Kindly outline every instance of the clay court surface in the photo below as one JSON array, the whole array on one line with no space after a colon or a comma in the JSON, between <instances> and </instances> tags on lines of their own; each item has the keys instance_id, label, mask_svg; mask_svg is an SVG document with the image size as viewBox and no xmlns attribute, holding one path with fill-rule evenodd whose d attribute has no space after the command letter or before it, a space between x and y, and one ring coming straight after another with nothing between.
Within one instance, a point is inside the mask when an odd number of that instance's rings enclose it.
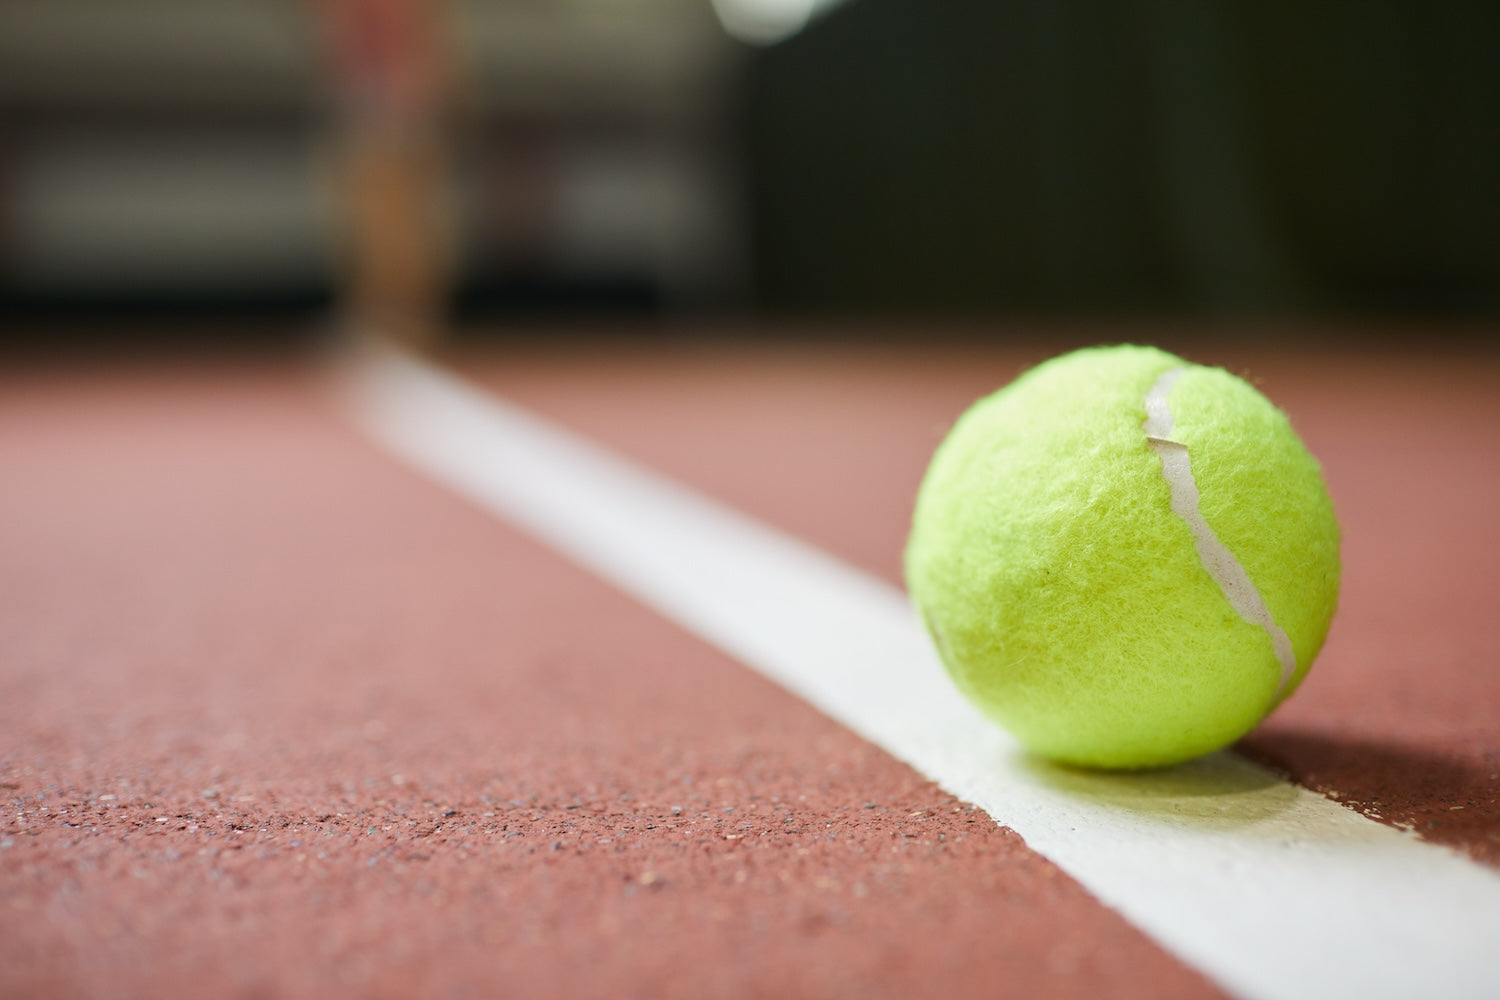
<instances>
[{"instance_id":1,"label":"clay court surface","mask_svg":"<svg viewBox=\"0 0 1500 1000\"><path fill-rule=\"evenodd\" d=\"M0 382L0 996L741 997L1202 997L1225 993L1218 977L1164 948L1004 825L719 649L377 446L347 411L334 362L324 358L163 364L16 365ZM1286 410L1325 470L1344 526L1345 589L1329 643L1304 688L1236 751L1414 840L1458 857L1486 885L1500 866L1500 518L1500 361L1491 353L1279 347L1187 351L1246 374ZM446 371L896 586L912 497L932 448L965 405L1063 346L913 348L910 344L616 341L453 353L440 360ZM1458 995L1435 970L1430 996Z\"/></svg>"}]
</instances>

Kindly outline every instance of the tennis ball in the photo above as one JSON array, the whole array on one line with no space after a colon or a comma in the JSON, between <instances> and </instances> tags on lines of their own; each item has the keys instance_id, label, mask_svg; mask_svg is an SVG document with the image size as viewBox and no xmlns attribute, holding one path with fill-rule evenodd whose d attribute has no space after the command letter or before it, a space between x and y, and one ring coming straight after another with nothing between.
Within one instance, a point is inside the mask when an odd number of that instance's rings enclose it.
<instances>
[{"instance_id":1,"label":"tennis ball","mask_svg":"<svg viewBox=\"0 0 1500 1000\"><path fill-rule=\"evenodd\" d=\"M1142 768L1172 764L1224 747L1244 734L1297 688L1323 644L1336 604L1340 574L1339 527L1318 466L1279 410L1249 384L1221 369L1194 365L1153 347L1121 346L1081 350L1047 361L968 409L938 448L918 493L904 565L910 594L948 671L961 692L1035 754L1066 763L1103 768Z\"/></svg>"}]
</instances>

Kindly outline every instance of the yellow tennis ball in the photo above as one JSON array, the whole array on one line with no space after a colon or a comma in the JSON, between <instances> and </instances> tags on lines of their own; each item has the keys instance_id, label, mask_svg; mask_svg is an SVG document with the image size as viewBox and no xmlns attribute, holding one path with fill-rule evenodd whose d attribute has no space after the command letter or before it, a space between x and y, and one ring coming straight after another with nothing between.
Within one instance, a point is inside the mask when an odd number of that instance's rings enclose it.
<instances>
[{"instance_id":1,"label":"yellow tennis ball","mask_svg":"<svg viewBox=\"0 0 1500 1000\"><path fill-rule=\"evenodd\" d=\"M937 450L918 494L905 563L909 591L953 680L964 694L1035 754L1080 766L1138 768L1173 764L1224 747L1243 735L1298 686L1321 648L1336 606L1340 572L1338 524L1318 466L1279 410L1249 384L1221 369L1198 366L1155 348L1126 346L1079 350L1044 363L968 409Z\"/></svg>"}]
</instances>

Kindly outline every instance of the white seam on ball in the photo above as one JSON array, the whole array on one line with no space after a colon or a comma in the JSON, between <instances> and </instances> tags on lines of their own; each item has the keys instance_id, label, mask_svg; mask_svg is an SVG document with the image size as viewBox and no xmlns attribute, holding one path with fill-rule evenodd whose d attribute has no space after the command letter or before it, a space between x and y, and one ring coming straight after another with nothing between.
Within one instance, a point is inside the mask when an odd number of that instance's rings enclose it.
<instances>
[{"instance_id":1,"label":"white seam on ball","mask_svg":"<svg viewBox=\"0 0 1500 1000\"><path fill-rule=\"evenodd\" d=\"M1296 657L1289 637L1276 623L1262 596L1239 561L1217 536L1202 515L1199 505L1200 494L1193 475L1187 445L1170 437L1175 421L1167 401L1171 388L1186 369L1168 370L1156 380L1144 399L1147 416L1142 427L1149 445L1160 458L1163 476L1169 488L1171 509L1189 528L1202 565L1218 585L1231 606L1248 623L1260 627L1267 633L1281 668L1281 676L1276 692L1278 699L1293 678L1297 668Z\"/></svg>"}]
</instances>

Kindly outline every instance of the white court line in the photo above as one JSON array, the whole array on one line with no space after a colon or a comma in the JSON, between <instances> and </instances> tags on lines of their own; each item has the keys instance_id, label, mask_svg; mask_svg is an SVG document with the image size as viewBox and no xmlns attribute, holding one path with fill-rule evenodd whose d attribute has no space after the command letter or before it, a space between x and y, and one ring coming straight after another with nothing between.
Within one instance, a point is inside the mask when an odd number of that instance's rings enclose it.
<instances>
[{"instance_id":1,"label":"white court line","mask_svg":"<svg viewBox=\"0 0 1500 1000\"><path fill-rule=\"evenodd\" d=\"M424 473L528 531L906 762L954 795L977 805L1175 955L1233 994L1249 998L1454 998L1500 996L1500 875L1452 852L1372 821L1227 752L1168 772L1143 775L1086 774L1035 763L967 704L948 682L913 611L900 590L410 359L375 354L358 362L348 379L356 417L375 439Z\"/></svg>"}]
</instances>

